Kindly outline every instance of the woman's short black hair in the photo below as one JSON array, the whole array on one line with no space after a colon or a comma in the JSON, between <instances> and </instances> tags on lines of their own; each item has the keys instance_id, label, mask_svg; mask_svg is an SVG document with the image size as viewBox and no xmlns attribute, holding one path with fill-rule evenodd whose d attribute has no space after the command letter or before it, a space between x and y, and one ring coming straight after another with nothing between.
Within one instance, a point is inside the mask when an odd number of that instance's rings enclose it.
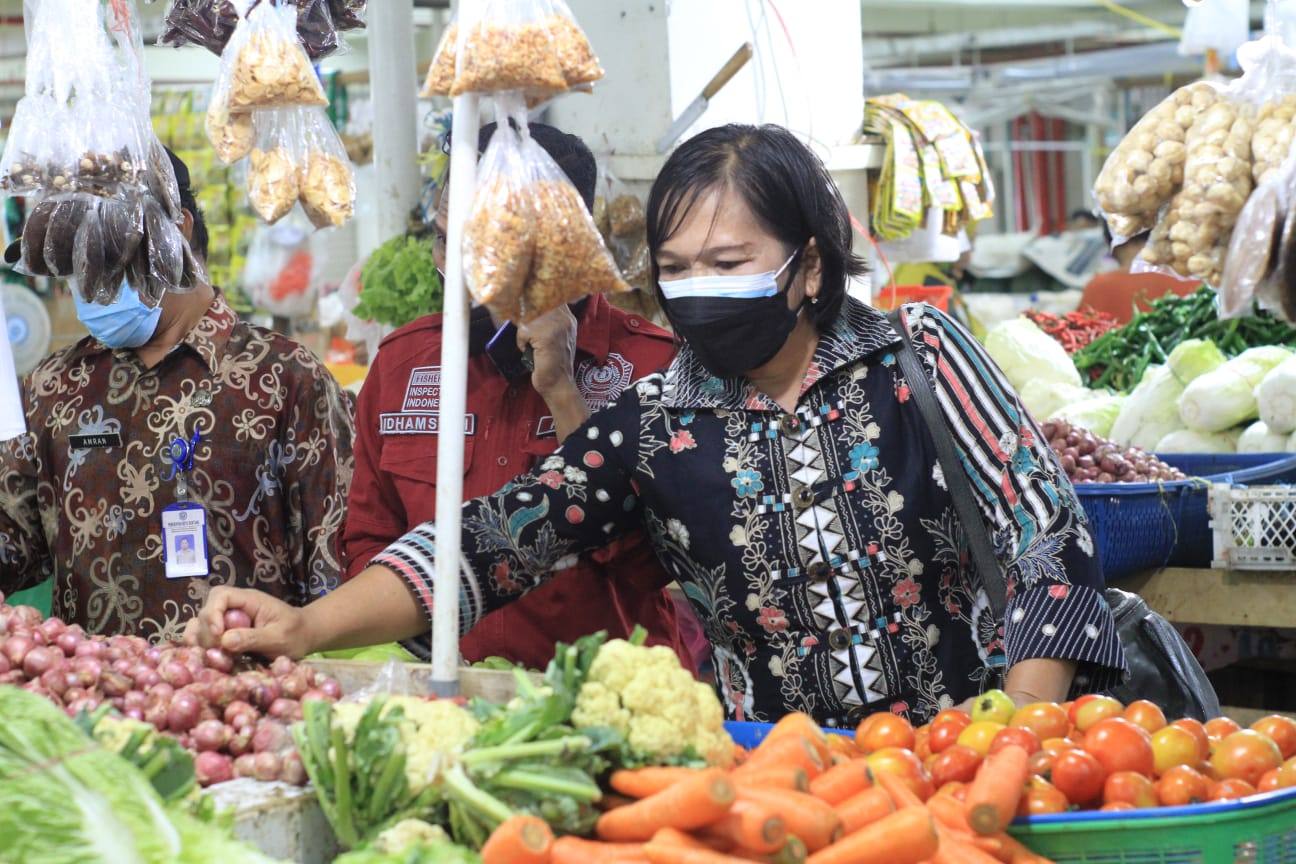
<instances>
[{"instance_id":1,"label":"woman's short black hair","mask_svg":"<svg viewBox=\"0 0 1296 864\"><path fill-rule=\"evenodd\" d=\"M827 330L836 319L844 302L849 278L866 272L866 262L852 252L853 238L850 213L833 178L817 155L785 128L775 125L756 126L732 124L707 130L681 145L667 161L650 190L647 206L647 229L654 287L660 278L656 258L663 244L673 236L703 193L728 187L740 195L757 219L792 250L801 248L814 238L822 264L822 282L818 302L807 309L818 330ZM664 301L657 286L659 301Z\"/></svg>"}]
</instances>

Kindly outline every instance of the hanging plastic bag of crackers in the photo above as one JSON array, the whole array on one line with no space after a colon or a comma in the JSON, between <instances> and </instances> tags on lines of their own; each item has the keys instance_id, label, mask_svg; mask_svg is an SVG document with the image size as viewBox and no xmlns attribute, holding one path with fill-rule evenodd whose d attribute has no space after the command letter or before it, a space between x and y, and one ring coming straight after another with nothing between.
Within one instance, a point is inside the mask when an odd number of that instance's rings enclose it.
<instances>
[{"instance_id":1,"label":"hanging plastic bag of crackers","mask_svg":"<svg viewBox=\"0 0 1296 864\"><path fill-rule=\"evenodd\" d=\"M549 0L486 0L467 7L446 31L430 68L423 92L425 98L433 95L458 96L467 93L496 93L506 91L522 91L530 104L535 104L567 90L568 84L551 27L553 12Z\"/></svg>"},{"instance_id":2,"label":"hanging plastic bag of crackers","mask_svg":"<svg viewBox=\"0 0 1296 864\"><path fill-rule=\"evenodd\" d=\"M354 172L344 145L324 110L319 108L301 109L298 169L299 199L307 216L316 228L342 227L354 214L356 191Z\"/></svg>"},{"instance_id":3,"label":"hanging plastic bag of crackers","mask_svg":"<svg viewBox=\"0 0 1296 864\"><path fill-rule=\"evenodd\" d=\"M462 251L465 283L472 296L478 303L488 306L502 319L515 320L520 312L523 295L535 251L535 217L530 193L530 167L523 157L522 138L510 121L507 110L497 101L496 114L499 122L479 165L477 187L464 228ZM524 118L525 110L515 98L513 110Z\"/></svg>"},{"instance_id":4,"label":"hanging plastic bag of crackers","mask_svg":"<svg viewBox=\"0 0 1296 864\"><path fill-rule=\"evenodd\" d=\"M299 109L288 108L257 112L255 119L257 141L249 158L247 191L250 205L260 218L272 225L294 208L299 196L299 169L298 158L301 122Z\"/></svg>"},{"instance_id":5,"label":"hanging plastic bag of crackers","mask_svg":"<svg viewBox=\"0 0 1296 864\"><path fill-rule=\"evenodd\" d=\"M220 75L229 76L228 93L228 109L232 111L298 106L324 106L328 104L320 83L296 35L296 10L291 4L276 5L265 0L244 16L222 54ZM244 4L248 0L235 0Z\"/></svg>"},{"instance_id":6,"label":"hanging plastic bag of crackers","mask_svg":"<svg viewBox=\"0 0 1296 864\"><path fill-rule=\"evenodd\" d=\"M250 153L255 141L255 132L251 110L233 111L230 105L230 89L232 85L234 68L232 63L226 63L223 59L220 71L216 78L210 95L205 121L206 132L215 153L225 164L231 164L244 158ZM239 4L237 8L240 22L247 0L238 0Z\"/></svg>"}]
</instances>

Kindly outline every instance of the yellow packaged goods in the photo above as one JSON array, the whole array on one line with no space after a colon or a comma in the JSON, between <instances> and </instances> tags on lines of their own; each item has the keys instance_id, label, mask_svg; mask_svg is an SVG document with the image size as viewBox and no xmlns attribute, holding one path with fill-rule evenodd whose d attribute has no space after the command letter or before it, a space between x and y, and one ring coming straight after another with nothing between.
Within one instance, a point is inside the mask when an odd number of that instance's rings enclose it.
<instances>
[{"instance_id":1,"label":"yellow packaged goods","mask_svg":"<svg viewBox=\"0 0 1296 864\"><path fill-rule=\"evenodd\" d=\"M1201 279L1214 287L1220 284L1233 227L1252 189L1251 141L1254 115L1250 105L1240 100L1220 98L1194 122L1186 137L1182 189L1174 198L1165 216L1155 229L1140 257L1149 265L1167 268L1180 276Z\"/></svg>"},{"instance_id":2,"label":"yellow packaged goods","mask_svg":"<svg viewBox=\"0 0 1296 864\"><path fill-rule=\"evenodd\" d=\"M427 74L420 97L425 99L435 96L449 96L454 83L456 71L456 56L458 37L458 24L451 24L443 35Z\"/></svg>"},{"instance_id":3,"label":"yellow packaged goods","mask_svg":"<svg viewBox=\"0 0 1296 864\"><path fill-rule=\"evenodd\" d=\"M1158 210L1169 200L1184 178L1184 166L1187 155L1185 139L1196 118L1218 101L1217 89L1208 83L1196 83L1180 89L1166 98L1139 121L1108 158L1095 183L1095 195L1113 234L1119 237L1130 237L1147 230L1155 223Z\"/></svg>"},{"instance_id":4,"label":"yellow packaged goods","mask_svg":"<svg viewBox=\"0 0 1296 864\"><path fill-rule=\"evenodd\" d=\"M298 172L292 154L283 146L274 146L267 150L253 149L250 155L248 182L248 199L255 212L267 223L274 223L290 212L298 199Z\"/></svg>"},{"instance_id":5,"label":"yellow packaged goods","mask_svg":"<svg viewBox=\"0 0 1296 864\"><path fill-rule=\"evenodd\" d=\"M568 86L573 88L591 84L603 78L605 74L589 40L582 28L578 25L564 0L552 0L555 14L547 20L563 74Z\"/></svg>"},{"instance_id":6,"label":"yellow packaged goods","mask_svg":"<svg viewBox=\"0 0 1296 864\"><path fill-rule=\"evenodd\" d=\"M344 146L322 108L301 109L301 132L297 138L303 155L299 158L299 197L306 215L317 228L340 227L353 216L356 193L353 170Z\"/></svg>"},{"instance_id":7,"label":"yellow packaged goods","mask_svg":"<svg viewBox=\"0 0 1296 864\"><path fill-rule=\"evenodd\" d=\"M274 6L264 2L252 10L231 38L221 62L230 65L229 106L231 111L290 106L326 106L327 100L308 58L296 37L296 14L294 5Z\"/></svg>"},{"instance_id":8,"label":"yellow packaged goods","mask_svg":"<svg viewBox=\"0 0 1296 864\"><path fill-rule=\"evenodd\" d=\"M518 315L525 284L531 269L535 246L535 216L526 189L529 179L528 167L523 163L520 137L510 124L501 121L481 161L479 185L464 229L463 247L465 282L476 302L489 306L502 318L513 321Z\"/></svg>"},{"instance_id":9,"label":"yellow packaged goods","mask_svg":"<svg viewBox=\"0 0 1296 864\"><path fill-rule=\"evenodd\" d=\"M1296 94L1288 94L1262 105L1257 115L1255 132L1252 141L1253 169L1253 179L1257 187L1277 170L1290 151L1296 127Z\"/></svg>"},{"instance_id":10,"label":"yellow packaged goods","mask_svg":"<svg viewBox=\"0 0 1296 864\"><path fill-rule=\"evenodd\" d=\"M523 297L520 320L526 322L591 293L621 293L631 290L622 278L610 254L604 245L591 216L575 187L561 173L561 169L551 164L558 177L540 180L529 189L536 213L535 252L534 266ZM545 152L529 139L526 143L536 151Z\"/></svg>"}]
</instances>

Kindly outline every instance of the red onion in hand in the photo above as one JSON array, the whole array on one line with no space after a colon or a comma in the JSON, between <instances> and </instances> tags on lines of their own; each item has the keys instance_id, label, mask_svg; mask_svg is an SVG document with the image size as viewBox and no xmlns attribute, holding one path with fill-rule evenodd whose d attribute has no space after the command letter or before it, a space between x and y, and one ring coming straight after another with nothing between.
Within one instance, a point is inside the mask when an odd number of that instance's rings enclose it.
<instances>
[{"instance_id":1,"label":"red onion in hand","mask_svg":"<svg viewBox=\"0 0 1296 864\"><path fill-rule=\"evenodd\" d=\"M252 625L252 620L246 612L240 609L228 609L224 614L223 625L226 630L250 628Z\"/></svg>"}]
</instances>

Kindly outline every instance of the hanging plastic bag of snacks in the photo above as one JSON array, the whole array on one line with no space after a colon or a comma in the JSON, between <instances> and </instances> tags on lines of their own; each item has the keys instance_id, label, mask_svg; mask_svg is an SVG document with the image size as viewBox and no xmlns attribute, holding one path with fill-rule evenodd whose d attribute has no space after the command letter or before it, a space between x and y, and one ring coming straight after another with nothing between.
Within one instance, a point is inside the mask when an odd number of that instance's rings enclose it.
<instances>
[{"instance_id":1,"label":"hanging plastic bag of snacks","mask_svg":"<svg viewBox=\"0 0 1296 864\"><path fill-rule=\"evenodd\" d=\"M329 0L329 7L334 23L338 30L345 30L362 29L366 26L367 0Z\"/></svg>"},{"instance_id":2,"label":"hanging plastic bag of snacks","mask_svg":"<svg viewBox=\"0 0 1296 864\"><path fill-rule=\"evenodd\" d=\"M294 7L262 2L242 19L222 54L221 76L229 76L228 105L230 111L245 111L255 109L328 104L320 83L296 36Z\"/></svg>"},{"instance_id":3,"label":"hanging plastic bag of snacks","mask_svg":"<svg viewBox=\"0 0 1296 864\"><path fill-rule=\"evenodd\" d=\"M229 99L230 76L219 75L214 83L205 118L205 126L208 138L218 158L227 165L245 158L250 152L255 143L255 131L251 111L230 111Z\"/></svg>"},{"instance_id":4,"label":"hanging plastic bag of snacks","mask_svg":"<svg viewBox=\"0 0 1296 864\"><path fill-rule=\"evenodd\" d=\"M1221 317L1235 317L1249 315L1256 300L1265 305L1262 288L1282 270L1282 244L1286 214L1290 208L1292 175L1291 169L1296 164L1289 160L1286 165L1270 173L1251 195L1240 214L1233 232L1219 288Z\"/></svg>"},{"instance_id":5,"label":"hanging plastic bag of snacks","mask_svg":"<svg viewBox=\"0 0 1296 864\"><path fill-rule=\"evenodd\" d=\"M535 251L535 218L530 194L531 168L523 157L522 138L497 106L498 126L479 165L477 190L464 227L463 248L464 277L467 288L477 302L488 306L505 320L515 320L520 312L523 294Z\"/></svg>"},{"instance_id":6,"label":"hanging plastic bag of snacks","mask_svg":"<svg viewBox=\"0 0 1296 864\"><path fill-rule=\"evenodd\" d=\"M159 203L150 199L144 206L144 241L140 250L147 255L146 281L140 295L159 298L168 291L179 289L184 286L184 279L187 244L179 227L168 215Z\"/></svg>"},{"instance_id":7,"label":"hanging plastic bag of snacks","mask_svg":"<svg viewBox=\"0 0 1296 864\"><path fill-rule=\"evenodd\" d=\"M534 215L534 259L517 320L524 324L560 306L594 293L620 293L632 290L624 281L596 226L592 216L579 192L548 153L528 135L523 126L522 156L531 182L527 189Z\"/></svg>"},{"instance_id":8,"label":"hanging plastic bag of snacks","mask_svg":"<svg viewBox=\"0 0 1296 864\"><path fill-rule=\"evenodd\" d=\"M133 195L141 189L142 176L147 167L152 131L142 127L142 117L121 105L104 102L79 101L71 108L70 133L76 155L72 166L71 189L103 196Z\"/></svg>"},{"instance_id":9,"label":"hanging plastic bag of snacks","mask_svg":"<svg viewBox=\"0 0 1296 864\"><path fill-rule=\"evenodd\" d=\"M73 160L67 110L52 99L40 95L23 97L18 102L0 163L0 190L11 195L29 195L44 191L54 193L70 191Z\"/></svg>"},{"instance_id":10,"label":"hanging plastic bag of snacks","mask_svg":"<svg viewBox=\"0 0 1296 864\"><path fill-rule=\"evenodd\" d=\"M300 156L298 160L299 197L306 215L316 228L340 227L353 217L356 193L353 168L348 158L345 147L323 109L301 109Z\"/></svg>"},{"instance_id":11,"label":"hanging plastic bag of snacks","mask_svg":"<svg viewBox=\"0 0 1296 864\"><path fill-rule=\"evenodd\" d=\"M552 8L549 25L564 77L569 88L584 87L602 79L605 73L584 30L580 27L565 0L547 0Z\"/></svg>"},{"instance_id":12,"label":"hanging plastic bag of snacks","mask_svg":"<svg viewBox=\"0 0 1296 864\"><path fill-rule=\"evenodd\" d=\"M457 25L448 30L441 46L429 72L430 86L425 89L431 95L457 96L466 93L492 93L504 91L523 91L533 104L569 89L551 29L552 8L546 0L486 0L467 7L466 14L462 11ZM445 70L452 61L456 72L447 93L440 90Z\"/></svg>"},{"instance_id":13,"label":"hanging plastic bag of snacks","mask_svg":"<svg viewBox=\"0 0 1296 864\"><path fill-rule=\"evenodd\" d=\"M158 43L175 47L194 43L218 55L222 54L233 34L241 17L250 9L260 4L262 0L240 3L244 8L240 11L235 5L238 0L173 0L164 18L164 29ZM284 0L284 5L295 6L297 35L311 60L316 61L346 48L337 31L354 27L341 27L335 19L331 0Z\"/></svg>"},{"instance_id":14,"label":"hanging plastic bag of snacks","mask_svg":"<svg viewBox=\"0 0 1296 864\"><path fill-rule=\"evenodd\" d=\"M69 226L73 239L72 278L83 298L90 302L107 303L115 299L131 262L142 248L144 229L141 203L136 200L91 198L79 226ZM161 295L150 298L141 290L141 297L154 306ZM52 236L57 226L51 221L51 238L47 240L47 255Z\"/></svg>"},{"instance_id":15,"label":"hanging plastic bag of snacks","mask_svg":"<svg viewBox=\"0 0 1296 864\"><path fill-rule=\"evenodd\" d=\"M1217 88L1212 84L1200 82L1178 89L1139 120L1108 158L1095 182L1094 193L1115 240L1119 243L1150 229L1156 222L1157 214L1183 182L1186 155L1185 138L1195 119L1217 100Z\"/></svg>"},{"instance_id":16,"label":"hanging plastic bag of snacks","mask_svg":"<svg viewBox=\"0 0 1296 864\"><path fill-rule=\"evenodd\" d=\"M459 30L457 23L452 22L443 33L429 68L419 98L428 99L437 96L448 97L454 85L456 70L456 54Z\"/></svg>"},{"instance_id":17,"label":"hanging plastic bag of snacks","mask_svg":"<svg viewBox=\"0 0 1296 864\"><path fill-rule=\"evenodd\" d=\"M273 224L292 210L299 197L299 168L297 155L300 136L299 112L293 108L258 112L255 119L257 142L250 155L248 171L248 199L253 209L265 222Z\"/></svg>"}]
</instances>

